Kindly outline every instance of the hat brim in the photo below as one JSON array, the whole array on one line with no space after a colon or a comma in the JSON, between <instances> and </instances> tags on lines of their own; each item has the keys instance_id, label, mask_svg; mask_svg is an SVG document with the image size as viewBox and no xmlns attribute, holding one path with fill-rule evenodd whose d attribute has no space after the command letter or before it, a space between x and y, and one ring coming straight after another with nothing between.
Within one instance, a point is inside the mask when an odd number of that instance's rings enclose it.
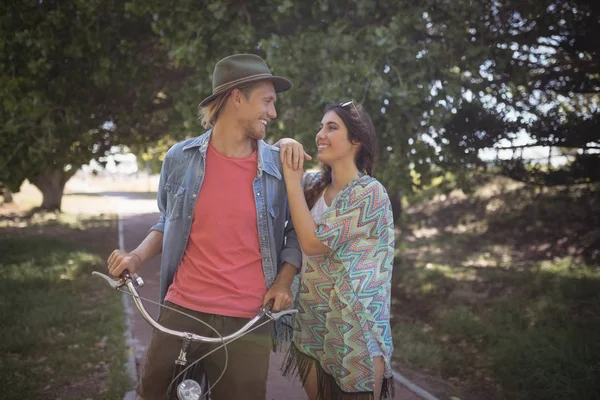
<instances>
[{"instance_id":1,"label":"hat brim","mask_svg":"<svg viewBox=\"0 0 600 400\"><path fill-rule=\"evenodd\" d=\"M263 77L265 76L254 77L250 77L242 81L231 87L225 89L219 92L214 93L205 99L200 103L200 107L204 107L211 103L218 96L222 93L228 91L245 86L251 83L262 81L269 81L273 83L276 93L284 92L285 91L290 90L293 86L292 82L285 78L277 76Z\"/></svg>"}]
</instances>

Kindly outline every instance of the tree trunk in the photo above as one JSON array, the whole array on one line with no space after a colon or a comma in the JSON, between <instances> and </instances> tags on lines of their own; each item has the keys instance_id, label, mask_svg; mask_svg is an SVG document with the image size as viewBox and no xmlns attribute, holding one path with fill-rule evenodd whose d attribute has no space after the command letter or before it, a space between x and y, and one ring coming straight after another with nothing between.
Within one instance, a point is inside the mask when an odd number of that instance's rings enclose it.
<instances>
[{"instance_id":1,"label":"tree trunk","mask_svg":"<svg viewBox=\"0 0 600 400\"><path fill-rule=\"evenodd\" d=\"M3 199L4 204L8 204L13 202L14 198L13 200L12 192L9 189L5 188L3 188L2 190L1 188Z\"/></svg>"},{"instance_id":2,"label":"tree trunk","mask_svg":"<svg viewBox=\"0 0 600 400\"><path fill-rule=\"evenodd\" d=\"M48 171L39 176L31 182L42 192L43 200L40 209L48 211L61 211L61 205L65 184L72 175L61 170L56 170L52 171Z\"/></svg>"}]
</instances>

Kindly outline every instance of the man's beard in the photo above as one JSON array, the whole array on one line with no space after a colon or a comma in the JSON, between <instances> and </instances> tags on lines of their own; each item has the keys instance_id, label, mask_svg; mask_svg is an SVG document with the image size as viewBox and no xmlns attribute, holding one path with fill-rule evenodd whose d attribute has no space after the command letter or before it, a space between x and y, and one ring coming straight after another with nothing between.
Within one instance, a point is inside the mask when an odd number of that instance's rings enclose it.
<instances>
[{"instance_id":1,"label":"man's beard","mask_svg":"<svg viewBox=\"0 0 600 400\"><path fill-rule=\"evenodd\" d=\"M266 127L263 127L261 123L259 128L257 123L255 122L247 122L244 127L244 131L247 136L253 139L257 140L261 140L265 138L266 134Z\"/></svg>"}]
</instances>

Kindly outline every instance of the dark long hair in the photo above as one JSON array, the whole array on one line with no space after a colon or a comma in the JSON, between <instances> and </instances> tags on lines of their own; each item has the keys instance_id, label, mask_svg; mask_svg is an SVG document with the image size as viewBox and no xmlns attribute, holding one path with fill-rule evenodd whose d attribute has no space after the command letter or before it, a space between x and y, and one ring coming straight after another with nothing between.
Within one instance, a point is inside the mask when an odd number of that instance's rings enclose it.
<instances>
[{"instance_id":1,"label":"dark long hair","mask_svg":"<svg viewBox=\"0 0 600 400\"><path fill-rule=\"evenodd\" d=\"M343 107L341 104L332 104L325 107L324 114L333 111L340 117L347 129L348 133L348 138L351 142L360 144L360 148L356 154L355 160L355 164L361 172L371 175L377 152L377 142L374 125L370 117L359 103L352 102L346 102ZM305 198L310 209L312 207L325 187L332 182L331 166L324 164L322 165L323 173L318 181L305 188Z\"/></svg>"}]
</instances>

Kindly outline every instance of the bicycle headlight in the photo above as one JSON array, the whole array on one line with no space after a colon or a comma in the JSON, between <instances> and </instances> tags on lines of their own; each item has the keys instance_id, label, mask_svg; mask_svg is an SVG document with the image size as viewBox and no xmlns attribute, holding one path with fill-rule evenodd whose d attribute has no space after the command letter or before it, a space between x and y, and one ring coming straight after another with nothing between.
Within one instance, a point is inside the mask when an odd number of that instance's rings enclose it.
<instances>
[{"instance_id":1,"label":"bicycle headlight","mask_svg":"<svg viewBox=\"0 0 600 400\"><path fill-rule=\"evenodd\" d=\"M202 395L202 391L201 387L199 383L195 381L190 379L186 379L179 384L177 388L177 395L179 400L200 400Z\"/></svg>"}]
</instances>

